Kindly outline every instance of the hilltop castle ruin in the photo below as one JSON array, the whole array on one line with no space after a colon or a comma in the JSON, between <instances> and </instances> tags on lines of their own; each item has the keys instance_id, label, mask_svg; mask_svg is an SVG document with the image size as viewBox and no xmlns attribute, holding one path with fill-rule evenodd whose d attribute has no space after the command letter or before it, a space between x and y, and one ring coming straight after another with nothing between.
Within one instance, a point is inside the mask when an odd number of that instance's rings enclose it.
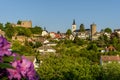
<instances>
[{"instance_id":1,"label":"hilltop castle ruin","mask_svg":"<svg viewBox=\"0 0 120 80\"><path fill-rule=\"evenodd\" d=\"M13 27L20 27L31 28L32 26L32 21L20 21L20 23L18 24L12 24Z\"/></svg>"}]
</instances>

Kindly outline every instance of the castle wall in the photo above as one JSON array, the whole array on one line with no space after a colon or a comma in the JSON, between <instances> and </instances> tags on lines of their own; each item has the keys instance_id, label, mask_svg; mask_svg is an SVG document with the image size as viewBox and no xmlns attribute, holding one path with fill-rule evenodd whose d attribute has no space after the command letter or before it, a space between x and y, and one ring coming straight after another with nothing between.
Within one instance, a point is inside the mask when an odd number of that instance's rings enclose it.
<instances>
[{"instance_id":1,"label":"castle wall","mask_svg":"<svg viewBox=\"0 0 120 80\"><path fill-rule=\"evenodd\" d=\"M21 24L21 26L27 28L31 28L32 26L32 22L30 21L22 21Z\"/></svg>"},{"instance_id":2,"label":"castle wall","mask_svg":"<svg viewBox=\"0 0 120 80\"><path fill-rule=\"evenodd\" d=\"M31 28L32 26L32 21L21 21L21 24L12 24L13 27L17 27L18 26L27 28Z\"/></svg>"}]
</instances>

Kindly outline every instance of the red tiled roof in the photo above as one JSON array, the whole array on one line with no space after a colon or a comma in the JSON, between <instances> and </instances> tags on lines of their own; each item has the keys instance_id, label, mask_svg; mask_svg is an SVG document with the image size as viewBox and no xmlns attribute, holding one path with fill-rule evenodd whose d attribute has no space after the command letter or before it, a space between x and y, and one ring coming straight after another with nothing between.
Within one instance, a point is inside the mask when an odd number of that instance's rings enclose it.
<instances>
[{"instance_id":1,"label":"red tiled roof","mask_svg":"<svg viewBox=\"0 0 120 80\"><path fill-rule=\"evenodd\" d=\"M61 35L54 32L50 32L50 34L54 34L55 36L55 38L61 38Z\"/></svg>"},{"instance_id":2,"label":"red tiled roof","mask_svg":"<svg viewBox=\"0 0 120 80\"><path fill-rule=\"evenodd\" d=\"M112 45L108 47L107 50L114 51L112 50L116 50Z\"/></svg>"},{"instance_id":3,"label":"red tiled roof","mask_svg":"<svg viewBox=\"0 0 120 80\"><path fill-rule=\"evenodd\" d=\"M104 61L120 61L120 57L118 56L101 56L101 60Z\"/></svg>"},{"instance_id":4,"label":"red tiled roof","mask_svg":"<svg viewBox=\"0 0 120 80\"><path fill-rule=\"evenodd\" d=\"M60 34L56 34L55 38L56 37L57 38L61 38L61 35Z\"/></svg>"}]
</instances>

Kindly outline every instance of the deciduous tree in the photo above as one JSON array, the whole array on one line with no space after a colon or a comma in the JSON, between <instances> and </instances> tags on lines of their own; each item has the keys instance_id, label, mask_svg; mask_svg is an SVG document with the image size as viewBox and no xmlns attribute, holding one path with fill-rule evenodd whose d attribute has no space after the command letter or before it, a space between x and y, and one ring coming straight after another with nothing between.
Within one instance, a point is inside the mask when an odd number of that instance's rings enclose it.
<instances>
[{"instance_id":1,"label":"deciduous tree","mask_svg":"<svg viewBox=\"0 0 120 80\"><path fill-rule=\"evenodd\" d=\"M112 33L112 32L111 28L105 28L104 32L111 33Z\"/></svg>"},{"instance_id":2,"label":"deciduous tree","mask_svg":"<svg viewBox=\"0 0 120 80\"><path fill-rule=\"evenodd\" d=\"M66 31L66 35L70 36L72 33L71 29L69 29Z\"/></svg>"},{"instance_id":3,"label":"deciduous tree","mask_svg":"<svg viewBox=\"0 0 120 80\"><path fill-rule=\"evenodd\" d=\"M84 24L80 24L80 32L84 32L85 30Z\"/></svg>"}]
</instances>

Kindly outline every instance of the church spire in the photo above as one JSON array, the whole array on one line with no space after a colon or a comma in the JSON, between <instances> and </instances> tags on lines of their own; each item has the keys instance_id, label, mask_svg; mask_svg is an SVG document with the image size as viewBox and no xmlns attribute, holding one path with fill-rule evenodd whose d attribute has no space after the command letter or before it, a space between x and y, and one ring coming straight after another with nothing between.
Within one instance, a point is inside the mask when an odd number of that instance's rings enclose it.
<instances>
[{"instance_id":1,"label":"church spire","mask_svg":"<svg viewBox=\"0 0 120 80\"><path fill-rule=\"evenodd\" d=\"M72 26L73 25L77 25L75 24L75 20L74 18Z\"/></svg>"},{"instance_id":2,"label":"church spire","mask_svg":"<svg viewBox=\"0 0 120 80\"><path fill-rule=\"evenodd\" d=\"M46 27L44 27L45 32L46 31Z\"/></svg>"},{"instance_id":3,"label":"church spire","mask_svg":"<svg viewBox=\"0 0 120 80\"><path fill-rule=\"evenodd\" d=\"M75 19L73 21L72 27L72 31L73 33L76 29L76 26Z\"/></svg>"}]
</instances>

